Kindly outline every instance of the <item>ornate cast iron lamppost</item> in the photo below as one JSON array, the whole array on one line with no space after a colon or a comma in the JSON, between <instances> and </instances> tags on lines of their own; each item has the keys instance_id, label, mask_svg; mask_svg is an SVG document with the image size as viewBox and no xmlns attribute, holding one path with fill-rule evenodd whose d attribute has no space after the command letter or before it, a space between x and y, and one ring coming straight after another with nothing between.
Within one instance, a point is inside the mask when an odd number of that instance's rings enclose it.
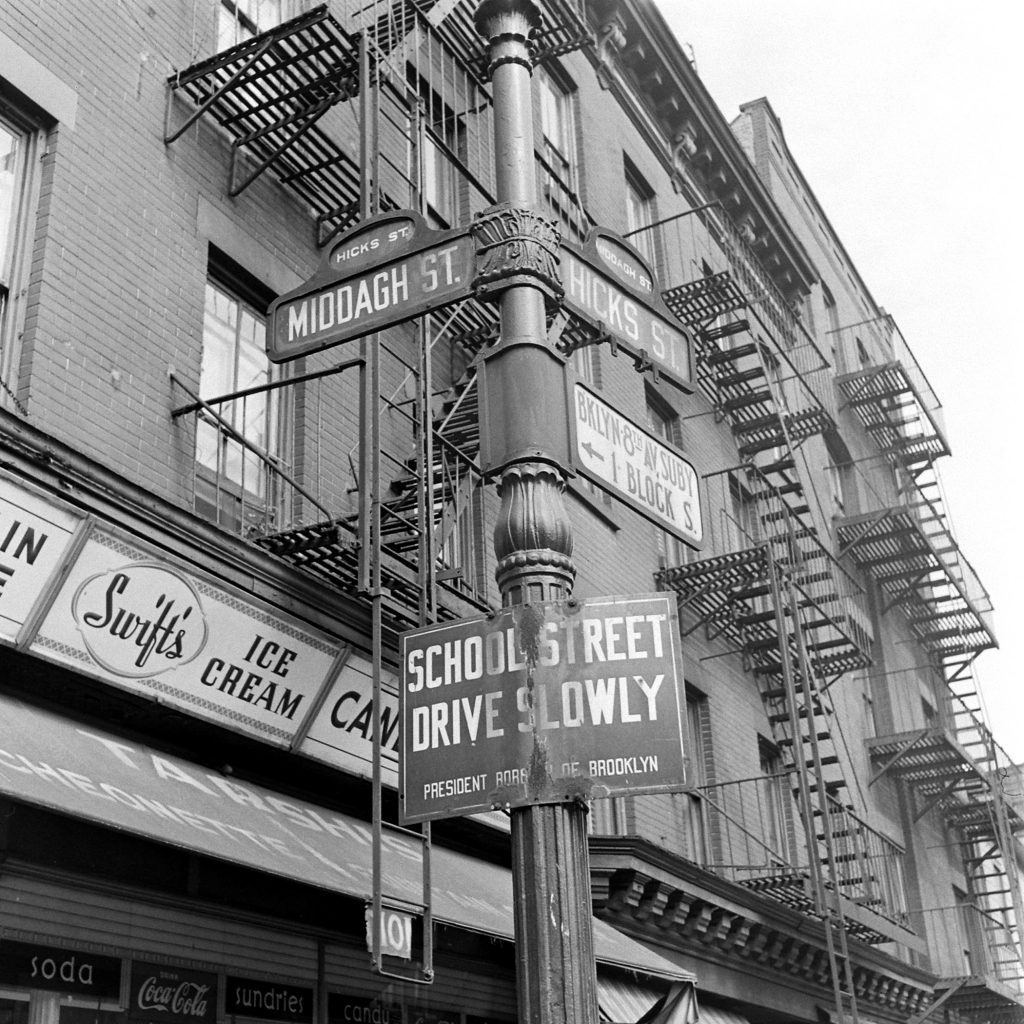
<instances>
[{"instance_id":1,"label":"ornate cast iron lamppost","mask_svg":"<svg viewBox=\"0 0 1024 1024\"><path fill-rule=\"evenodd\" d=\"M498 474L501 508L495 532L496 576L505 606L551 602L569 598L575 573L572 558L572 531L563 500L568 452L564 362L546 341L545 302L560 300L557 227L537 214L531 94L532 61L528 43L530 32L539 24L540 12L533 0L484 0L476 13L476 26L488 43L493 92L497 206L485 212L474 227L478 256L477 294L500 305L500 340L485 359L483 375L486 419L482 430L488 470ZM533 1024L595 1024L598 1020L585 808L580 802L528 806L511 810L519 1020ZM546 771L543 749L535 748L529 771Z\"/></svg>"}]
</instances>

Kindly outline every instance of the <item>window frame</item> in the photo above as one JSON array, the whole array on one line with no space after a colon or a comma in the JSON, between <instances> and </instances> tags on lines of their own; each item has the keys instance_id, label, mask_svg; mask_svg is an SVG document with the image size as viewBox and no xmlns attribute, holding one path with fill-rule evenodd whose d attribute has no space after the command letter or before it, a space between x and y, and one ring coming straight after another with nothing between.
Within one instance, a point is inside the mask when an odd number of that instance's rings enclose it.
<instances>
[{"instance_id":1,"label":"window frame","mask_svg":"<svg viewBox=\"0 0 1024 1024\"><path fill-rule=\"evenodd\" d=\"M650 387L646 387L645 425L652 434L676 448L682 449L681 422L678 412ZM655 525L655 542L659 569L671 568L695 561L700 554L674 534Z\"/></svg>"},{"instance_id":2,"label":"window frame","mask_svg":"<svg viewBox=\"0 0 1024 1024\"><path fill-rule=\"evenodd\" d=\"M273 295L267 287L224 254L211 245L205 281L199 379L199 396L206 401L276 382L281 378L281 370L266 357L265 333L269 325L265 311ZM283 495L274 474L264 460L245 449L236 452L240 473L233 475L229 446L241 447L201 413L196 422L194 458L194 504L198 513L241 535L257 533L281 520ZM209 299L211 287L236 308L230 356L230 389L213 394L208 382L204 384L212 340ZM260 448L272 463L281 463L287 447L289 418L287 388L264 391ZM263 344L247 346L257 354L263 383L240 382L239 375L246 348L242 334L243 315L262 328ZM247 437L248 397L214 407L218 413L239 433ZM200 450L204 433L212 442L212 459L204 459ZM256 475L257 487L250 487L250 466ZM211 487L213 498L207 497Z\"/></svg>"},{"instance_id":3,"label":"window frame","mask_svg":"<svg viewBox=\"0 0 1024 1024\"><path fill-rule=\"evenodd\" d=\"M545 160L571 190L578 193L578 158L576 134L576 118L573 100L574 89L566 84L564 80L546 67L538 67L533 74L537 82L541 149ZM548 129L557 125L559 139L552 138L553 133ZM553 154L557 158L557 162L551 159Z\"/></svg>"},{"instance_id":4,"label":"window frame","mask_svg":"<svg viewBox=\"0 0 1024 1024\"><path fill-rule=\"evenodd\" d=\"M277 4L280 12L278 16L263 23L260 18L259 7L268 0L219 0L215 28L215 52L223 52L252 38L268 30L284 23L304 12L308 7L306 0L269 0L270 5ZM229 30L233 30L231 41L226 41L225 36ZM256 18L252 16L251 8L254 3L257 9Z\"/></svg>"},{"instance_id":5,"label":"window frame","mask_svg":"<svg viewBox=\"0 0 1024 1024\"><path fill-rule=\"evenodd\" d=\"M624 153L624 187L626 235L627 241L643 255L656 275L660 276L659 251L657 229L652 228L635 236L632 232L645 228L657 222L657 197L654 190L635 167L628 157Z\"/></svg>"},{"instance_id":6,"label":"window frame","mask_svg":"<svg viewBox=\"0 0 1024 1024\"><path fill-rule=\"evenodd\" d=\"M0 237L0 408L13 408L24 411L17 397L23 335L27 305L27 294L31 271L32 250L41 191L41 159L46 150L46 129L42 122L21 105L0 92L0 123L9 134L21 143L12 187L5 239Z\"/></svg>"}]
</instances>

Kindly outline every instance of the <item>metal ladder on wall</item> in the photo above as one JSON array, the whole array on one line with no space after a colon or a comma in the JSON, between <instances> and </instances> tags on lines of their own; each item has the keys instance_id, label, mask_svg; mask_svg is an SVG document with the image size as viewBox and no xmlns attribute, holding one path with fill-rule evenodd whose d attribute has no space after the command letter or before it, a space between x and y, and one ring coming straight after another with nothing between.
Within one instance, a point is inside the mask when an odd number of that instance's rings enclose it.
<instances>
[{"instance_id":1,"label":"metal ladder on wall","mask_svg":"<svg viewBox=\"0 0 1024 1024\"><path fill-rule=\"evenodd\" d=\"M442 597L454 596L480 608L486 565L466 560L481 547L463 540L464 524L479 521L474 504L483 500L478 466L479 422L474 355L497 334L494 316L471 299L421 319L404 331L415 336L414 342L376 337L366 342L367 384L362 400L361 420L366 430L359 476L361 539L360 582L372 601L373 665L375 704L373 806L374 861L371 950L374 968L382 974L426 984L433 980L430 823L409 829L385 818L381 767L382 662L384 642L382 571L385 559L403 565L401 599L414 623L424 627L450 615ZM427 44L426 68L416 58L431 24L406 5L381 3L363 10L368 19L363 35L361 134L364 210L367 217L395 208L412 208L427 214L423 185L426 161L434 150L454 159L443 123L438 127L435 102L451 102L452 87L439 101L432 85L436 52ZM384 858L388 837L419 843L422 855L422 897L417 904L388 894ZM380 924L383 915L392 910L422 915L422 954L418 969L402 965L381 949ZM450 385L435 388L435 348L443 341L457 351L463 366ZM395 435L412 439L412 448L392 455L388 442Z\"/></svg>"},{"instance_id":2,"label":"metal ladder on wall","mask_svg":"<svg viewBox=\"0 0 1024 1024\"><path fill-rule=\"evenodd\" d=\"M424 328L417 326L416 363L410 363L394 349L388 348L416 383L411 415L407 404L382 396L382 336L373 335L360 342L366 369L360 403L360 423L364 434L357 483L359 490L359 588L370 598L374 717L373 722L372 827L372 886L368 938L373 969L382 975L427 985L433 981L433 926L431 896L431 831L429 822L417 829L405 827L385 816L382 748L384 703L383 668L384 627L383 622L383 532L385 516L383 509L382 418L390 408L412 419L412 434L421 440L418 466L432 466L432 433L426 419L429 406L429 353L426 349ZM377 215L393 204L382 187L381 119L383 105L400 107L401 93L394 93L380 69L387 58L376 48L372 32L364 32L360 44L360 87L361 209L364 218ZM397 839L420 847L420 900L416 902L389 890L384 861L386 843ZM421 626L433 621L437 611L431 531L419 530L416 536L418 566L415 593L404 594L405 602L415 604L415 618ZM420 960L413 960L411 933L408 951L386 945L386 922L395 914L401 922L420 920ZM418 481L415 487L417 520L421 522L427 489ZM408 175L409 193L416 191L417 176Z\"/></svg>"}]
</instances>

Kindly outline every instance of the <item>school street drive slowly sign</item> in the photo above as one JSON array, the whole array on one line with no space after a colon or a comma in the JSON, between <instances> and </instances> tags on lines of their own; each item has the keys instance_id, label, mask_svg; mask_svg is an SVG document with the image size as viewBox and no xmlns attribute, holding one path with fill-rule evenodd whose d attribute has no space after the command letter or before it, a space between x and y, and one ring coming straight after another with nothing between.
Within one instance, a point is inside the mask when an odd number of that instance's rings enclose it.
<instances>
[{"instance_id":1,"label":"school street drive slowly sign","mask_svg":"<svg viewBox=\"0 0 1024 1024\"><path fill-rule=\"evenodd\" d=\"M573 468L691 547L699 550L703 541L703 527L697 474L692 465L672 447L624 417L578 381L570 386L571 457Z\"/></svg>"},{"instance_id":2,"label":"school street drive slowly sign","mask_svg":"<svg viewBox=\"0 0 1024 1024\"><path fill-rule=\"evenodd\" d=\"M509 607L492 617L483 616L413 630L401 636L401 728L400 797L403 821L408 823L505 807L629 794L673 791L683 785L683 746L679 691L683 680L674 594L657 593Z\"/></svg>"}]
</instances>

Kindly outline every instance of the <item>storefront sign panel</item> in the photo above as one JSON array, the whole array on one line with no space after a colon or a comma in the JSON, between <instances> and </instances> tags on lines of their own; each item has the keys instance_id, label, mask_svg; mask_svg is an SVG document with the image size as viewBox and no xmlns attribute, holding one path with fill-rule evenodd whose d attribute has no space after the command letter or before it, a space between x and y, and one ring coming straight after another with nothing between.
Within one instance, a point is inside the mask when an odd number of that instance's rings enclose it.
<instances>
[{"instance_id":1,"label":"storefront sign panel","mask_svg":"<svg viewBox=\"0 0 1024 1024\"><path fill-rule=\"evenodd\" d=\"M494 808L629 794L673 791L683 783L683 747L679 692L683 677L678 644L678 624L674 594L647 594L505 608L494 617L478 617L412 631L401 636L401 750L399 787L403 821L412 822L454 816Z\"/></svg>"},{"instance_id":2,"label":"storefront sign panel","mask_svg":"<svg viewBox=\"0 0 1024 1024\"><path fill-rule=\"evenodd\" d=\"M296 1022L300 1024L311 1024L313 1017L313 992L311 988L261 980L228 976L226 980L224 1011L227 1015L278 1021Z\"/></svg>"},{"instance_id":3,"label":"storefront sign panel","mask_svg":"<svg viewBox=\"0 0 1024 1024\"><path fill-rule=\"evenodd\" d=\"M386 992L376 999L367 998L335 992L329 992L327 1002L327 1014L328 1024L405 1024L406 1019L403 1005Z\"/></svg>"},{"instance_id":4,"label":"storefront sign panel","mask_svg":"<svg viewBox=\"0 0 1024 1024\"><path fill-rule=\"evenodd\" d=\"M171 966L135 961L132 966L128 1015L136 1019L159 1021L163 1024L215 1024L217 1007L217 975Z\"/></svg>"},{"instance_id":5,"label":"storefront sign panel","mask_svg":"<svg viewBox=\"0 0 1024 1024\"><path fill-rule=\"evenodd\" d=\"M7 477L0 476L0 640L13 641L34 605L59 567L80 518L15 483Z\"/></svg>"},{"instance_id":6,"label":"storefront sign panel","mask_svg":"<svg viewBox=\"0 0 1024 1024\"><path fill-rule=\"evenodd\" d=\"M85 951L56 948L12 941L0 941L0 985L40 989L76 995L87 995L98 1000L116 1000L120 998L122 962L119 958L100 955Z\"/></svg>"},{"instance_id":7,"label":"storefront sign panel","mask_svg":"<svg viewBox=\"0 0 1024 1024\"><path fill-rule=\"evenodd\" d=\"M352 652L297 750L303 754L366 778L372 777L373 761L373 720L376 712L373 694L372 664L364 655ZM394 674L386 669L383 673L381 723L382 779L386 785L397 786L397 773L399 738L398 684Z\"/></svg>"},{"instance_id":8,"label":"storefront sign panel","mask_svg":"<svg viewBox=\"0 0 1024 1024\"><path fill-rule=\"evenodd\" d=\"M672 447L626 418L579 382L571 384L570 402L573 413L571 421L573 467L649 520L680 539L689 546L699 550L703 542L703 527L698 475L691 463Z\"/></svg>"},{"instance_id":9,"label":"storefront sign panel","mask_svg":"<svg viewBox=\"0 0 1024 1024\"><path fill-rule=\"evenodd\" d=\"M32 644L32 651L124 688L152 696L197 715L276 744L287 744L312 708L313 701L332 669L338 646L325 637L225 587L217 585L107 531L96 528L76 560Z\"/></svg>"}]
</instances>

